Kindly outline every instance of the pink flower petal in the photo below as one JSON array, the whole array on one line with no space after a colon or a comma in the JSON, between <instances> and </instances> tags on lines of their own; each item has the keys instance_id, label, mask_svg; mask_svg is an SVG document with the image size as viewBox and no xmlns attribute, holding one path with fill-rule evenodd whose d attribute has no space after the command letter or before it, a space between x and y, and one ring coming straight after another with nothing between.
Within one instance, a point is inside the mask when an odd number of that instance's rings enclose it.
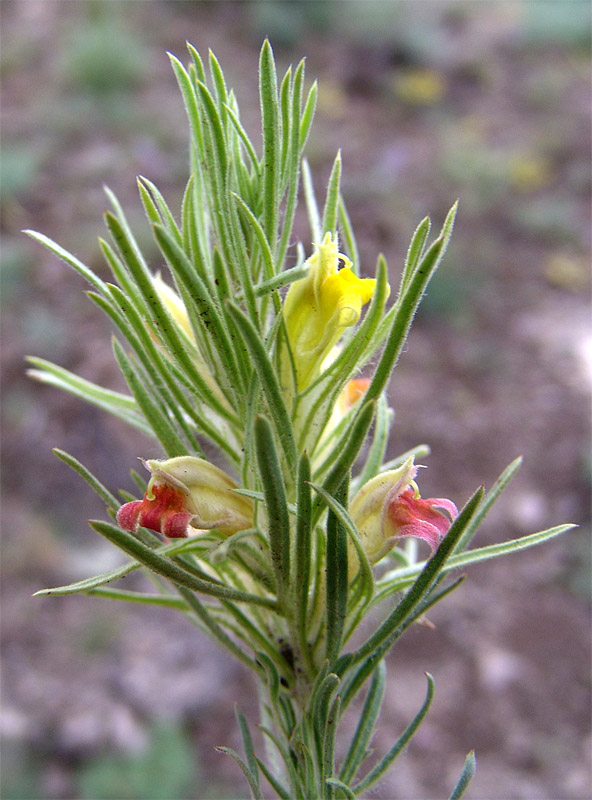
<instances>
[{"instance_id":1,"label":"pink flower petal","mask_svg":"<svg viewBox=\"0 0 592 800\"><path fill-rule=\"evenodd\" d=\"M397 497L393 498L386 509L389 532L394 537L414 536L427 542L433 552L449 529L458 512L456 506L452 501L442 498L429 498L425 499L415 496L413 489L408 489ZM442 513L437 509L442 509L447 515Z\"/></svg>"},{"instance_id":2,"label":"pink flower petal","mask_svg":"<svg viewBox=\"0 0 592 800\"><path fill-rule=\"evenodd\" d=\"M436 526L424 521L419 520L411 524L407 525L400 529L397 534L399 538L409 537L413 537L421 539L429 544L432 553L436 550L440 543L442 536L441 532Z\"/></svg>"},{"instance_id":3,"label":"pink flower petal","mask_svg":"<svg viewBox=\"0 0 592 800\"><path fill-rule=\"evenodd\" d=\"M116 516L117 522L123 530L133 531L136 529L138 522L138 518L144 501L132 501L121 506L118 511Z\"/></svg>"},{"instance_id":4,"label":"pink flower petal","mask_svg":"<svg viewBox=\"0 0 592 800\"><path fill-rule=\"evenodd\" d=\"M187 527L193 516L186 508L187 500L185 493L181 490L164 484L154 483L151 488L152 498L148 498L148 490L142 501L133 501L122 506L119 510L117 516L118 524L125 530L135 530L139 525L160 533L169 538L183 538L187 536Z\"/></svg>"}]
</instances>

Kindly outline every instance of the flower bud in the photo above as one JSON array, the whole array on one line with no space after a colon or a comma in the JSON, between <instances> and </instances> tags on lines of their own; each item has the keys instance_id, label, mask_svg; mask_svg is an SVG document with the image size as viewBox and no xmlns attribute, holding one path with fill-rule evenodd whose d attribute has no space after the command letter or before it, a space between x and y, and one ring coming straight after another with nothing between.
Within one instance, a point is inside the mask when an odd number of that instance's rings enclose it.
<instances>
[{"instance_id":1,"label":"flower bud","mask_svg":"<svg viewBox=\"0 0 592 800\"><path fill-rule=\"evenodd\" d=\"M370 383L370 379L366 378L357 378L349 381L343 388L338 397L329 419L323 432L321 450L327 446L331 436L339 424L350 410L362 399L366 392Z\"/></svg>"},{"instance_id":2,"label":"flower bud","mask_svg":"<svg viewBox=\"0 0 592 800\"><path fill-rule=\"evenodd\" d=\"M343 418L365 394L371 382L369 378L357 378L349 381L344 387L337 400L335 412L339 415L339 419Z\"/></svg>"},{"instance_id":3,"label":"flower bud","mask_svg":"<svg viewBox=\"0 0 592 800\"><path fill-rule=\"evenodd\" d=\"M252 501L236 492L237 485L225 472L206 461L197 457L183 456L164 460L148 460L143 462L152 475L147 487L143 500L124 504L119 510L117 516L118 524L126 530L135 530L138 525L157 531L169 538L181 538L187 536L187 526L203 530L215 528L228 535L253 526L253 510Z\"/></svg>"},{"instance_id":4,"label":"flower bud","mask_svg":"<svg viewBox=\"0 0 592 800\"><path fill-rule=\"evenodd\" d=\"M415 480L417 470L412 457L399 468L379 474L361 487L350 504L350 515L356 525L362 546L371 563L376 563L394 547L399 538L411 536L424 540L434 552L459 512L452 501L442 498L421 498ZM350 544L348 553L349 575L351 581L360 569L354 547Z\"/></svg>"},{"instance_id":5,"label":"flower bud","mask_svg":"<svg viewBox=\"0 0 592 800\"><path fill-rule=\"evenodd\" d=\"M172 287L170 287L161 277L159 272L152 277L154 287L160 299L171 316L177 324L191 341L195 344L195 338L183 300Z\"/></svg>"}]
</instances>

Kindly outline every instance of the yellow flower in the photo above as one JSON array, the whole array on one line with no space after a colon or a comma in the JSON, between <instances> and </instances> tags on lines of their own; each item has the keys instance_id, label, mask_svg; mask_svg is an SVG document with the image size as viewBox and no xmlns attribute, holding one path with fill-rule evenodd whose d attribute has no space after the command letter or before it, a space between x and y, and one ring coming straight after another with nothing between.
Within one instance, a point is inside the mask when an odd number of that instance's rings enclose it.
<instances>
[{"instance_id":1,"label":"yellow flower","mask_svg":"<svg viewBox=\"0 0 592 800\"><path fill-rule=\"evenodd\" d=\"M303 391L320 373L323 362L346 328L356 323L360 317L362 306L371 299L377 281L373 279L360 279L353 273L351 261L338 251L336 242L330 233L326 233L322 243L316 246L316 251L308 260L309 272L306 277L293 283L286 296L283 309L289 343L296 373L298 390Z\"/></svg>"}]
</instances>

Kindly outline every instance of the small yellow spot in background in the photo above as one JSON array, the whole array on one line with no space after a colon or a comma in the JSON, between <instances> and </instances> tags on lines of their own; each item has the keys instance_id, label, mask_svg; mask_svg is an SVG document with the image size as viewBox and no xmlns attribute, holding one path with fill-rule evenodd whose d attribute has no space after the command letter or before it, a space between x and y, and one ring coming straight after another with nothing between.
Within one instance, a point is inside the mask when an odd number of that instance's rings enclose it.
<instances>
[{"instance_id":1,"label":"small yellow spot in background","mask_svg":"<svg viewBox=\"0 0 592 800\"><path fill-rule=\"evenodd\" d=\"M325 80L319 88L318 103L318 111L330 120L338 120L342 119L346 116L348 109L348 100L346 92L340 83L336 81Z\"/></svg>"},{"instance_id":2,"label":"small yellow spot in background","mask_svg":"<svg viewBox=\"0 0 592 800\"><path fill-rule=\"evenodd\" d=\"M398 100L408 104L418 106L430 106L439 103L443 98L447 88L444 76L438 71L428 68L410 68L396 72L392 85L394 93Z\"/></svg>"},{"instance_id":3,"label":"small yellow spot in background","mask_svg":"<svg viewBox=\"0 0 592 800\"><path fill-rule=\"evenodd\" d=\"M516 156L509 161L509 180L511 185L518 191L526 193L534 192L548 185L553 180L553 173L550 162L545 158L536 154L530 155L524 155Z\"/></svg>"},{"instance_id":4,"label":"small yellow spot in background","mask_svg":"<svg viewBox=\"0 0 592 800\"><path fill-rule=\"evenodd\" d=\"M550 256L545 265L545 277L552 284L561 288L576 292L586 288L590 279L590 265L584 258L564 253L555 253Z\"/></svg>"}]
</instances>

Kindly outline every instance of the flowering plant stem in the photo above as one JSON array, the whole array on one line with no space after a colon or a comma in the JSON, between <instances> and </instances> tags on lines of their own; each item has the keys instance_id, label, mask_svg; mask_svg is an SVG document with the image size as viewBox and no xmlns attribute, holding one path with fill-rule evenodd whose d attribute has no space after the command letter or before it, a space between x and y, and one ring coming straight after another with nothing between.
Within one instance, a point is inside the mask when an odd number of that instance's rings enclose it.
<instances>
[{"instance_id":1,"label":"flowering plant stem","mask_svg":"<svg viewBox=\"0 0 592 800\"><path fill-rule=\"evenodd\" d=\"M515 460L488 493L479 488L459 512L450 499L420 497L415 459L429 452L423 445L384 464L391 414L385 393L421 299L447 248L456 215L455 203L431 244L429 217L413 233L397 294L390 305L387 263L379 256L374 278L360 276L356 242L340 189L341 155L337 154L321 211L303 153L315 110L316 83L305 93L304 61L278 78L270 43L263 43L259 64L262 140L260 154L241 123L238 104L213 53L205 64L191 45L189 67L170 57L190 121L191 168L178 219L150 179L138 178L140 196L166 276L155 273L143 255L117 198L107 189L112 210L104 216L110 239L100 243L114 282L107 282L43 233L28 232L90 283L88 295L120 330L112 349L130 391L122 394L97 385L43 359L30 358L32 377L70 392L157 440L163 458L144 462L149 479L132 472L140 496L120 492L123 502L73 455L55 451L104 500L110 519L89 524L128 558L120 567L67 586L41 590L40 595L84 594L175 609L250 669L259 688L265 757L254 746L251 728L239 709L236 713L244 754L220 746L241 768L254 799L271 790L280 798L354 798L362 795L384 775L420 726L432 702L435 680L428 674L426 694L416 714L388 752L366 765L386 686L385 654L409 627L461 583L462 576L445 581L452 570L548 540L572 526L562 525L513 541L468 550L478 526L520 465ZM291 246L301 176L313 246ZM154 591L119 589L112 582L140 569L154 577ZM363 700L353 735L343 727L343 714L362 692ZM450 797L461 798L475 767L472 752ZM415 540L423 539L432 551L428 561L418 561Z\"/></svg>"}]
</instances>

